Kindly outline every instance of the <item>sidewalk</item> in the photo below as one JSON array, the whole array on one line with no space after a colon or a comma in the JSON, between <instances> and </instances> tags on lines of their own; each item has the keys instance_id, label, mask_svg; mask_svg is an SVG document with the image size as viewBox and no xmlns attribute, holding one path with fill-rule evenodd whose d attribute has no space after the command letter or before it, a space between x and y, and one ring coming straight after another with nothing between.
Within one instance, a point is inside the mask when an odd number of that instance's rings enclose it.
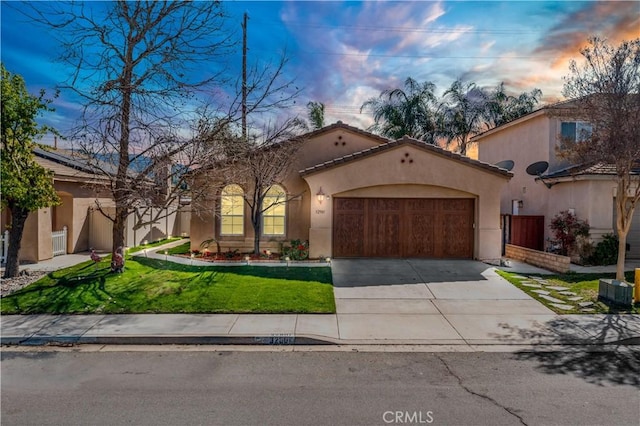
<instances>
[{"instance_id":1,"label":"sidewalk","mask_svg":"<svg viewBox=\"0 0 640 426\"><path fill-rule=\"evenodd\" d=\"M24 345L64 344L203 344L282 345L434 345L452 350L484 350L487 346L519 348L523 346L588 345L640 345L640 315L557 315L497 275L494 268L488 265L482 281L419 283L386 286L334 287L337 314L293 314L285 315L263 314L182 314L106 315L7 315L0 317L1 343ZM146 256L164 259L164 255L154 254L158 250L182 243L178 241L147 251ZM510 271L520 271L524 266L512 263ZM172 258L186 264L193 261L187 258ZM54 258L47 267L63 263ZM80 262L88 257L79 255Z\"/></svg>"},{"instance_id":2,"label":"sidewalk","mask_svg":"<svg viewBox=\"0 0 640 426\"><path fill-rule=\"evenodd\" d=\"M528 314L510 315L443 315L451 327L438 330L429 330L417 324L412 327L425 335L420 338L409 338L404 323L417 318L408 314L363 314L358 318L364 326L353 325L343 314L313 315L238 315L194 314L150 314L146 315L13 315L0 317L2 331L1 344L6 345L86 344L216 344L307 345L337 344L342 345L441 345L474 347L486 345L603 345L607 344L640 345L640 318L636 315L534 315ZM433 320L437 321L437 315L433 315Z\"/></svg>"}]
</instances>

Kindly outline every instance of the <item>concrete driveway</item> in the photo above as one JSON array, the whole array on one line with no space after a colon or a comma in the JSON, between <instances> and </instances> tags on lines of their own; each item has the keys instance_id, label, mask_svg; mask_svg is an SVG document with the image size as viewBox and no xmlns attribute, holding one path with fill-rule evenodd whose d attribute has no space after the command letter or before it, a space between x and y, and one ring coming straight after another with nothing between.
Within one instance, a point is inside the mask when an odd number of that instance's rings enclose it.
<instances>
[{"instance_id":1,"label":"concrete driveway","mask_svg":"<svg viewBox=\"0 0 640 426\"><path fill-rule=\"evenodd\" d=\"M500 277L492 266L476 261L460 260L394 259L333 259L332 269L340 338L344 339L369 338L416 341L427 340L444 344L459 339L481 343L500 341L502 336L507 341L519 340L518 335L524 329L528 334L526 340L530 340L530 332L542 331L543 324L553 319L555 315L552 311Z\"/></svg>"}]
</instances>

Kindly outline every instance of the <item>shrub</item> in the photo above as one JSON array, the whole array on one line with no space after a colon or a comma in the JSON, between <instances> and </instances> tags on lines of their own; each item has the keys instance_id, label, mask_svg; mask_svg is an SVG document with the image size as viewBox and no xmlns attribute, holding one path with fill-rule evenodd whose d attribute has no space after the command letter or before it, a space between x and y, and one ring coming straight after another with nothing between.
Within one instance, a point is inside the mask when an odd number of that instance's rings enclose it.
<instances>
[{"instance_id":1,"label":"shrub","mask_svg":"<svg viewBox=\"0 0 640 426\"><path fill-rule=\"evenodd\" d=\"M550 228L553 232L555 240L560 244L560 254L564 255L568 255L575 250L576 246L577 237L588 237L590 228L587 222L579 220L576 215L566 210L556 215L551 221Z\"/></svg>"},{"instance_id":2,"label":"shrub","mask_svg":"<svg viewBox=\"0 0 640 426\"><path fill-rule=\"evenodd\" d=\"M603 240L597 244L592 255L589 260L592 265L609 265L617 263L618 253L618 247L619 241L617 236L613 234L607 234L603 236Z\"/></svg>"},{"instance_id":3,"label":"shrub","mask_svg":"<svg viewBox=\"0 0 640 426\"><path fill-rule=\"evenodd\" d=\"M291 240L290 246L284 246L282 250L282 256L288 256L292 260L306 260L309 256L309 252L308 241L303 241L299 240Z\"/></svg>"},{"instance_id":4,"label":"shrub","mask_svg":"<svg viewBox=\"0 0 640 426\"><path fill-rule=\"evenodd\" d=\"M204 250L208 250L211 245L214 244L216 245L216 253L221 253L221 249L220 244L216 239L207 239L209 240L205 240L200 244L200 248Z\"/></svg>"}]
</instances>

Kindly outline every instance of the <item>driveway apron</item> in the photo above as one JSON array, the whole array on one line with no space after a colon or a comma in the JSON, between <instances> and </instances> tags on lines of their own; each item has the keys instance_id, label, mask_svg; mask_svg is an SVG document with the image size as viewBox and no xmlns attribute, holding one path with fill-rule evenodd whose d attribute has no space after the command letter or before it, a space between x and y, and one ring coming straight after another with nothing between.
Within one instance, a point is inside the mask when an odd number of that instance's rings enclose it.
<instances>
[{"instance_id":1,"label":"driveway apron","mask_svg":"<svg viewBox=\"0 0 640 426\"><path fill-rule=\"evenodd\" d=\"M444 344L456 340L463 339L469 343L488 341L495 342L504 336L505 341L511 342L524 334L535 332L542 337L554 338L554 334L545 332L544 323L554 318L555 314L544 306L497 275L494 268L481 262L464 260L397 259L335 259L331 262L340 338L345 339L380 338L392 340L405 340L418 342L427 340Z\"/></svg>"}]
</instances>

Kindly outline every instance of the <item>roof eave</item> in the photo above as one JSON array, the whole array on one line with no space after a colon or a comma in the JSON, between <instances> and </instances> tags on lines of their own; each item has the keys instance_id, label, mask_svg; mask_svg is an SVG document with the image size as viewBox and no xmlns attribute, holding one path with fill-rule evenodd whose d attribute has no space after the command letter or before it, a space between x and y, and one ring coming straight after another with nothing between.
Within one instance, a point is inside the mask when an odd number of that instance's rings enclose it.
<instances>
[{"instance_id":1,"label":"roof eave","mask_svg":"<svg viewBox=\"0 0 640 426\"><path fill-rule=\"evenodd\" d=\"M472 159L468 157L455 153L440 148L409 137L404 138L393 141L342 157L310 167L299 171L300 176L304 177L313 174L368 157L368 156L377 155L390 149L394 149L403 145L412 145L418 148L447 159L461 162L483 171L498 175L505 178L510 179L515 175L511 172L487 163Z\"/></svg>"}]
</instances>

